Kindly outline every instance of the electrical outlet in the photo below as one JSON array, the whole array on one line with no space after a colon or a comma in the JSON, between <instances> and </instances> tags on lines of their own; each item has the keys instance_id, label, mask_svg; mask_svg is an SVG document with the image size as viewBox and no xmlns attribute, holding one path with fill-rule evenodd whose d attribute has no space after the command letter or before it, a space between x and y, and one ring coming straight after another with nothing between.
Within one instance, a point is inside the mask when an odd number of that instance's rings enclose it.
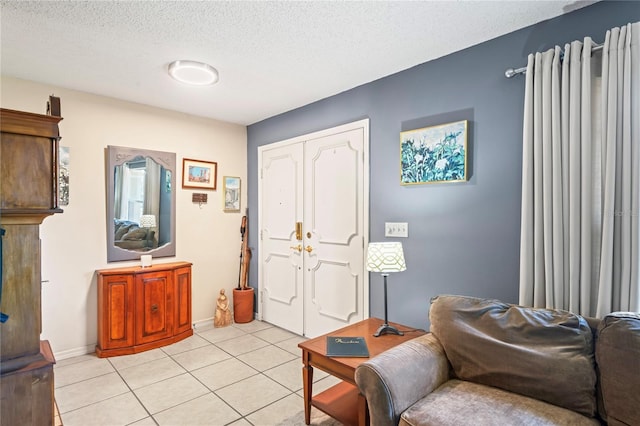
<instances>
[{"instance_id":1,"label":"electrical outlet","mask_svg":"<svg viewBox=\"0 0 640 426\"><path fill-rule=\"evenodd\" d=\"M385 222L385 237L397 237L408 238L408 223L404 222Z\"/></svg>"}]
</instances>

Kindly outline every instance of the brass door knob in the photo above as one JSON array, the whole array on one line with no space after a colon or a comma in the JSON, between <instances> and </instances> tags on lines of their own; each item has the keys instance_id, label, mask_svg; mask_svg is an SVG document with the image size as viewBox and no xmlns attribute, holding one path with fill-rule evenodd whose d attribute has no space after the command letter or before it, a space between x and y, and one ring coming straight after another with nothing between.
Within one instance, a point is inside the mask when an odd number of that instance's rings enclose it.
<instances>
[{"instance_id":1,"label":"brass door knob","mask_svg":"<svg viewBox=\"0 0 640 426\"><path fill-rule=\"evenodd\" d=\"M302 250L302 246L300 244L296 246L290 246L290 249L297 250L299 252L303 251Z\"/></svg>"},{"instance_id":2,"label":"brass door knob","mask_svg":"<svg viewBox=\"0 0 640 426\"><path fill-rule=\"evenodd\" d=\"M309 244L306 248L305 246L305 252L306 250L309 254L310 253L314 250L313 249Z\"/></svg>"}]
</instances>

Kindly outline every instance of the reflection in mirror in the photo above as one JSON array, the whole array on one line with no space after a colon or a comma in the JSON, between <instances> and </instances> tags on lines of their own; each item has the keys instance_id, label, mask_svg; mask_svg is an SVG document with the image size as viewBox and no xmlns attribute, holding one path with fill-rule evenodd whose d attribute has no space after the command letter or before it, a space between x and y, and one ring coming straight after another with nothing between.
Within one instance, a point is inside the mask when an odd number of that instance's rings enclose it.
<instances>
[{"instance_id":1,"label":"reflection in mirror","mask_svg":"<svg viewBox=\"0 0 640 426\"><path fill-rule=\"evenodd\" d=\"M107 191L108 195L107 204L107 249L109 262L123 260L138 259L143 253L158 257L175 255L175 154L148 150L107 146L108 159L107 170L108 181Z\"/></svg>"}]
</instances>

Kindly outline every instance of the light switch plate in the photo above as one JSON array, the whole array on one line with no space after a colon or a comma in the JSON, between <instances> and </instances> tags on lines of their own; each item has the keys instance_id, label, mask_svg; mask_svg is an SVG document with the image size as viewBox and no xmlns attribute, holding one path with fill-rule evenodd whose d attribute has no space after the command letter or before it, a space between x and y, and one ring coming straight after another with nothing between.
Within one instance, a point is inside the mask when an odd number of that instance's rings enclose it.
<instances>
[{"instance_id":1,"label":"light switch plate","mask_svg":"<svg viewBox=\"0 0 640 426\"><path fill-rule=\"evenodd\" d=\"M385 222L385 237L397 237L408 238L408 222Z\"/></svg>"}]
</instances>

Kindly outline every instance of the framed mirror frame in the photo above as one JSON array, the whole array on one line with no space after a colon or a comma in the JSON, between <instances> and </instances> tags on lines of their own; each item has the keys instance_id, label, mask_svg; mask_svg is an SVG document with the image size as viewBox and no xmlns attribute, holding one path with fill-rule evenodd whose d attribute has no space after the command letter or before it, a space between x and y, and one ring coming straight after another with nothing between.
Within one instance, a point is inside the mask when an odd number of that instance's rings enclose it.
<instances>
[{"instance_id":1,"label":"framed mirror frame","mask_svg":"<svg viewBox=\"0 0 640 426\"><path fill-rule=\"evenodd\" d=\"M176 222L176 154L167 152L115 146L106 146L106 180L107 186L106 190L107 198L106 202L107 210L106 214L107 242L107 262L113 262L139 259L143 255L151 255L155 257L164 257L175 256L176 248L175 226ZM128 249L117 246L115 237L116 223L115 207L116 181L116 167L140 158L153 160L166 171L160 173L160 179L158 183L160 191L164 191L166 200L170 200L170 206L165 206L158 218L157 226L169 227L169 240L163 244L151 245L142 249ZM142 215L139 220L139 226L144 226Z\"/></svg>"}]
</instances>

